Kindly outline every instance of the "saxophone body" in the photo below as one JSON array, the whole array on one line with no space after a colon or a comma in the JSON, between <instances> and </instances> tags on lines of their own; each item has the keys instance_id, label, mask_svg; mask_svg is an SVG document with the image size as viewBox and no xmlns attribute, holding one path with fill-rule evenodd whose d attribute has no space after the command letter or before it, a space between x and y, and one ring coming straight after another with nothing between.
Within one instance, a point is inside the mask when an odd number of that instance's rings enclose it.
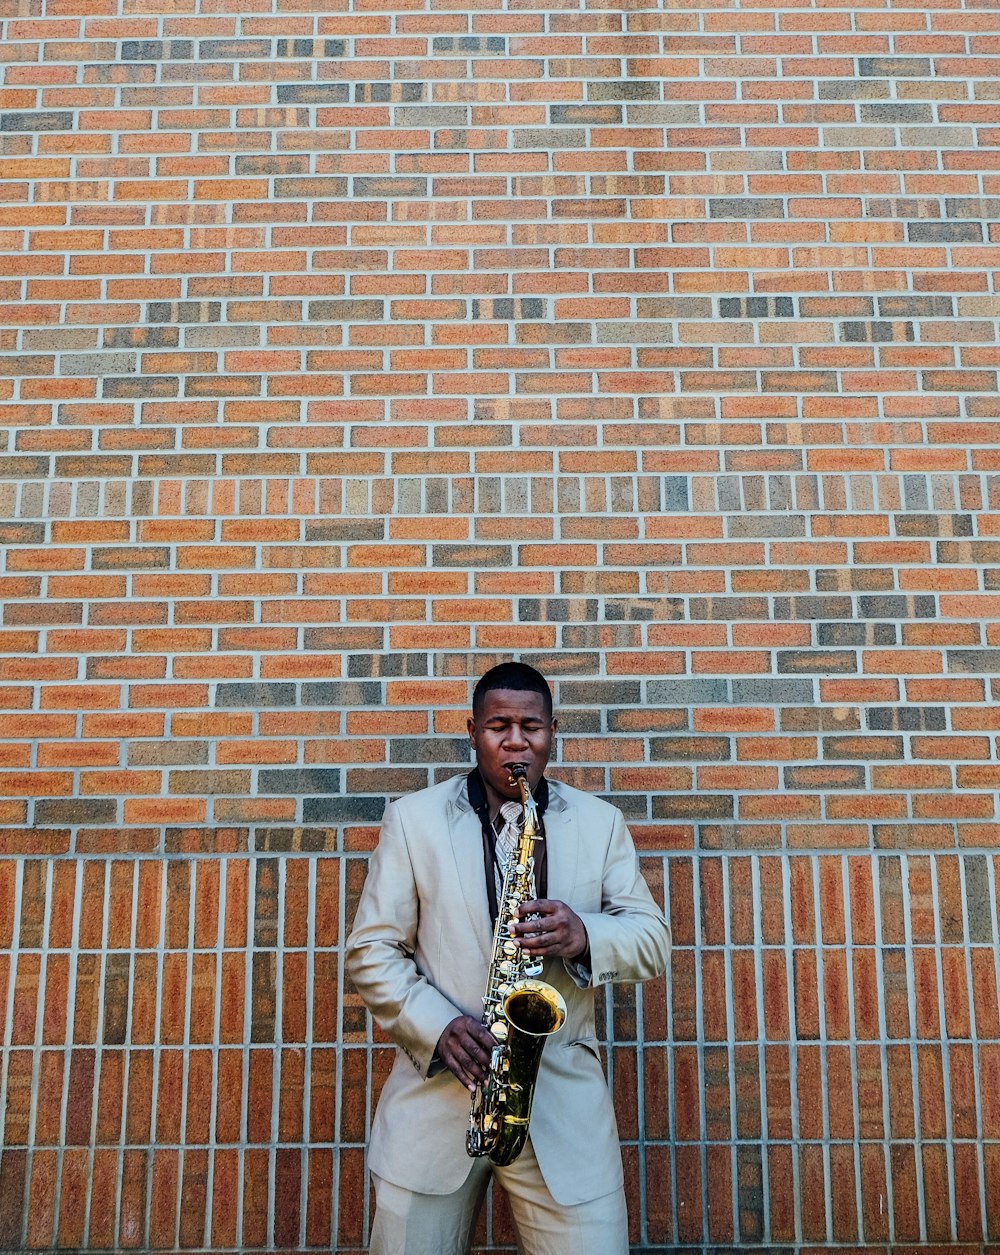
<instances>
[{"instance_id":1,"label":"saxophone body","mask_svg":"<svg viewBox=\"0 0 1000 1255\"><path fill-rule=\"evenodd\" d=\"M485 996L483 1022L495 1039L486 1080L476 1087L465 1145L471 1157L488 1156L493 1165L506 1166L517 1158L525 1143L538 1068L546 1039L561 1027L567 1015L564 1000L554 987L538 979L543 961L525 956L509 933L519 906L534 897L533 850L536 841L541 839L539 814L523 766L514 766L512 776L520 789L525 824L505 867Z\"/></svg>"}]
</instances>

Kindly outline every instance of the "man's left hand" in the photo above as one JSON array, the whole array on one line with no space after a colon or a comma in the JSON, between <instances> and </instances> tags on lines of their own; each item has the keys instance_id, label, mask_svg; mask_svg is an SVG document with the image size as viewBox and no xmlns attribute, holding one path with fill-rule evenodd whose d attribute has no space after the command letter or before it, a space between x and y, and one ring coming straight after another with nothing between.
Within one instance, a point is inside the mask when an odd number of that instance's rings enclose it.
<instances>
[{"instance_id":1,"label":"man's left hand","mask_svg":"<svg viewBox=\"0 0 1000 1255\"><path fill-rule=\"evenodd\" d=\"M566 903L556 900L542 899L525 902L517 909L518 921L513 927L515 937L526 955L542 957L559 957L573 960L583 955L588 947L588 936L582 920Z\"/></svg>"}]
</instances>

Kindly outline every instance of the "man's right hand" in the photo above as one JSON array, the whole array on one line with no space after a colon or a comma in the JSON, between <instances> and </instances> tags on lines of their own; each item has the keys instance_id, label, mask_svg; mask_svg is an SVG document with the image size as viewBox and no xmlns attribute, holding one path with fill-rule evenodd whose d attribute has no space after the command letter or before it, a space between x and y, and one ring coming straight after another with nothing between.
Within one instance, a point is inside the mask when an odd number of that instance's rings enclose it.
<instances>
[{"instance_id":1,"label":"man's right hand","mask_svg":"<svg viewBox=\"0 0 1000 1255\"><path fill-rule=\"evenodd\" d=\"M448 1024L438 1040L435 1053L470 1092L475 1093L477 1084L486 1079L492 1050L497 1041L482 1023L469 1016L458 1016Z\"/></svg>"}]
</instances>

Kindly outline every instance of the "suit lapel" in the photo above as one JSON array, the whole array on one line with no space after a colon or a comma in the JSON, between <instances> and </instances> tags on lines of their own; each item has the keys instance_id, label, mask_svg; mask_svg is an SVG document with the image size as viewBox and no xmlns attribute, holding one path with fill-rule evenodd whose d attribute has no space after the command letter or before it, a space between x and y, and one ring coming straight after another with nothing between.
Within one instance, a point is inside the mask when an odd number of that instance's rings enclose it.
<instances>
[{"instance_id":1,"label":"suit lapel","mask_svg":"<svg viewBox=\"0 0 1000 1255\"><path fill-rule=\"evenodd\" d=\"M485 962L489 963L492 947L492 934L485 878L482 834L479 819L469 805L463 787L462 792L448 806L448 829L455 866L459 891Z\"/></svg>"},{"instance_id":2,"label":"suit lapel","mask_svg":"<svg viewBox=\"0 0 1000 1255\"><path fill-rule=\"evenodd\" d=\"M544 818L547 866L547 896L551 899L565 902L571 905L578 874L579 842L573 819L573 812L565 800L550 781L550 799Z\"/></svg>"}]
</instances>

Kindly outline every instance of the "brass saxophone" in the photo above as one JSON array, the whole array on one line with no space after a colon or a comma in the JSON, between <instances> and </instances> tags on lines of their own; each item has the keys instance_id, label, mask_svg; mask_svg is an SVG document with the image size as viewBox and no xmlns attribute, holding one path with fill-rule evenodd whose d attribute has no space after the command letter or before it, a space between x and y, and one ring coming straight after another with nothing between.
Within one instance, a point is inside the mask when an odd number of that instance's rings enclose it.
<instances>
[{"instance_id":1,"label":"brass saxophone","mask_svg":"<svg viewBox=\"0 0 1000 1255\"><path fill-rule=\"evenodd\" d=\"M522 765L511 768L511 778L519 787L524 813L524 826L505 867L485 996L483 1022L495 1039L486 1080L478 1085L473 1097L466 1143L469 1156L488 1156L493 1165L506 1166L518 1157L527 1138L531 1104L542 1050L548 1037L561 1027L567 1015L564 1001L557 989L538 979L543 961L526 956L512 939L511 930L519 906L533 897L533 846L541 837L538 811Z\"/></svg>"}]
</instances>

